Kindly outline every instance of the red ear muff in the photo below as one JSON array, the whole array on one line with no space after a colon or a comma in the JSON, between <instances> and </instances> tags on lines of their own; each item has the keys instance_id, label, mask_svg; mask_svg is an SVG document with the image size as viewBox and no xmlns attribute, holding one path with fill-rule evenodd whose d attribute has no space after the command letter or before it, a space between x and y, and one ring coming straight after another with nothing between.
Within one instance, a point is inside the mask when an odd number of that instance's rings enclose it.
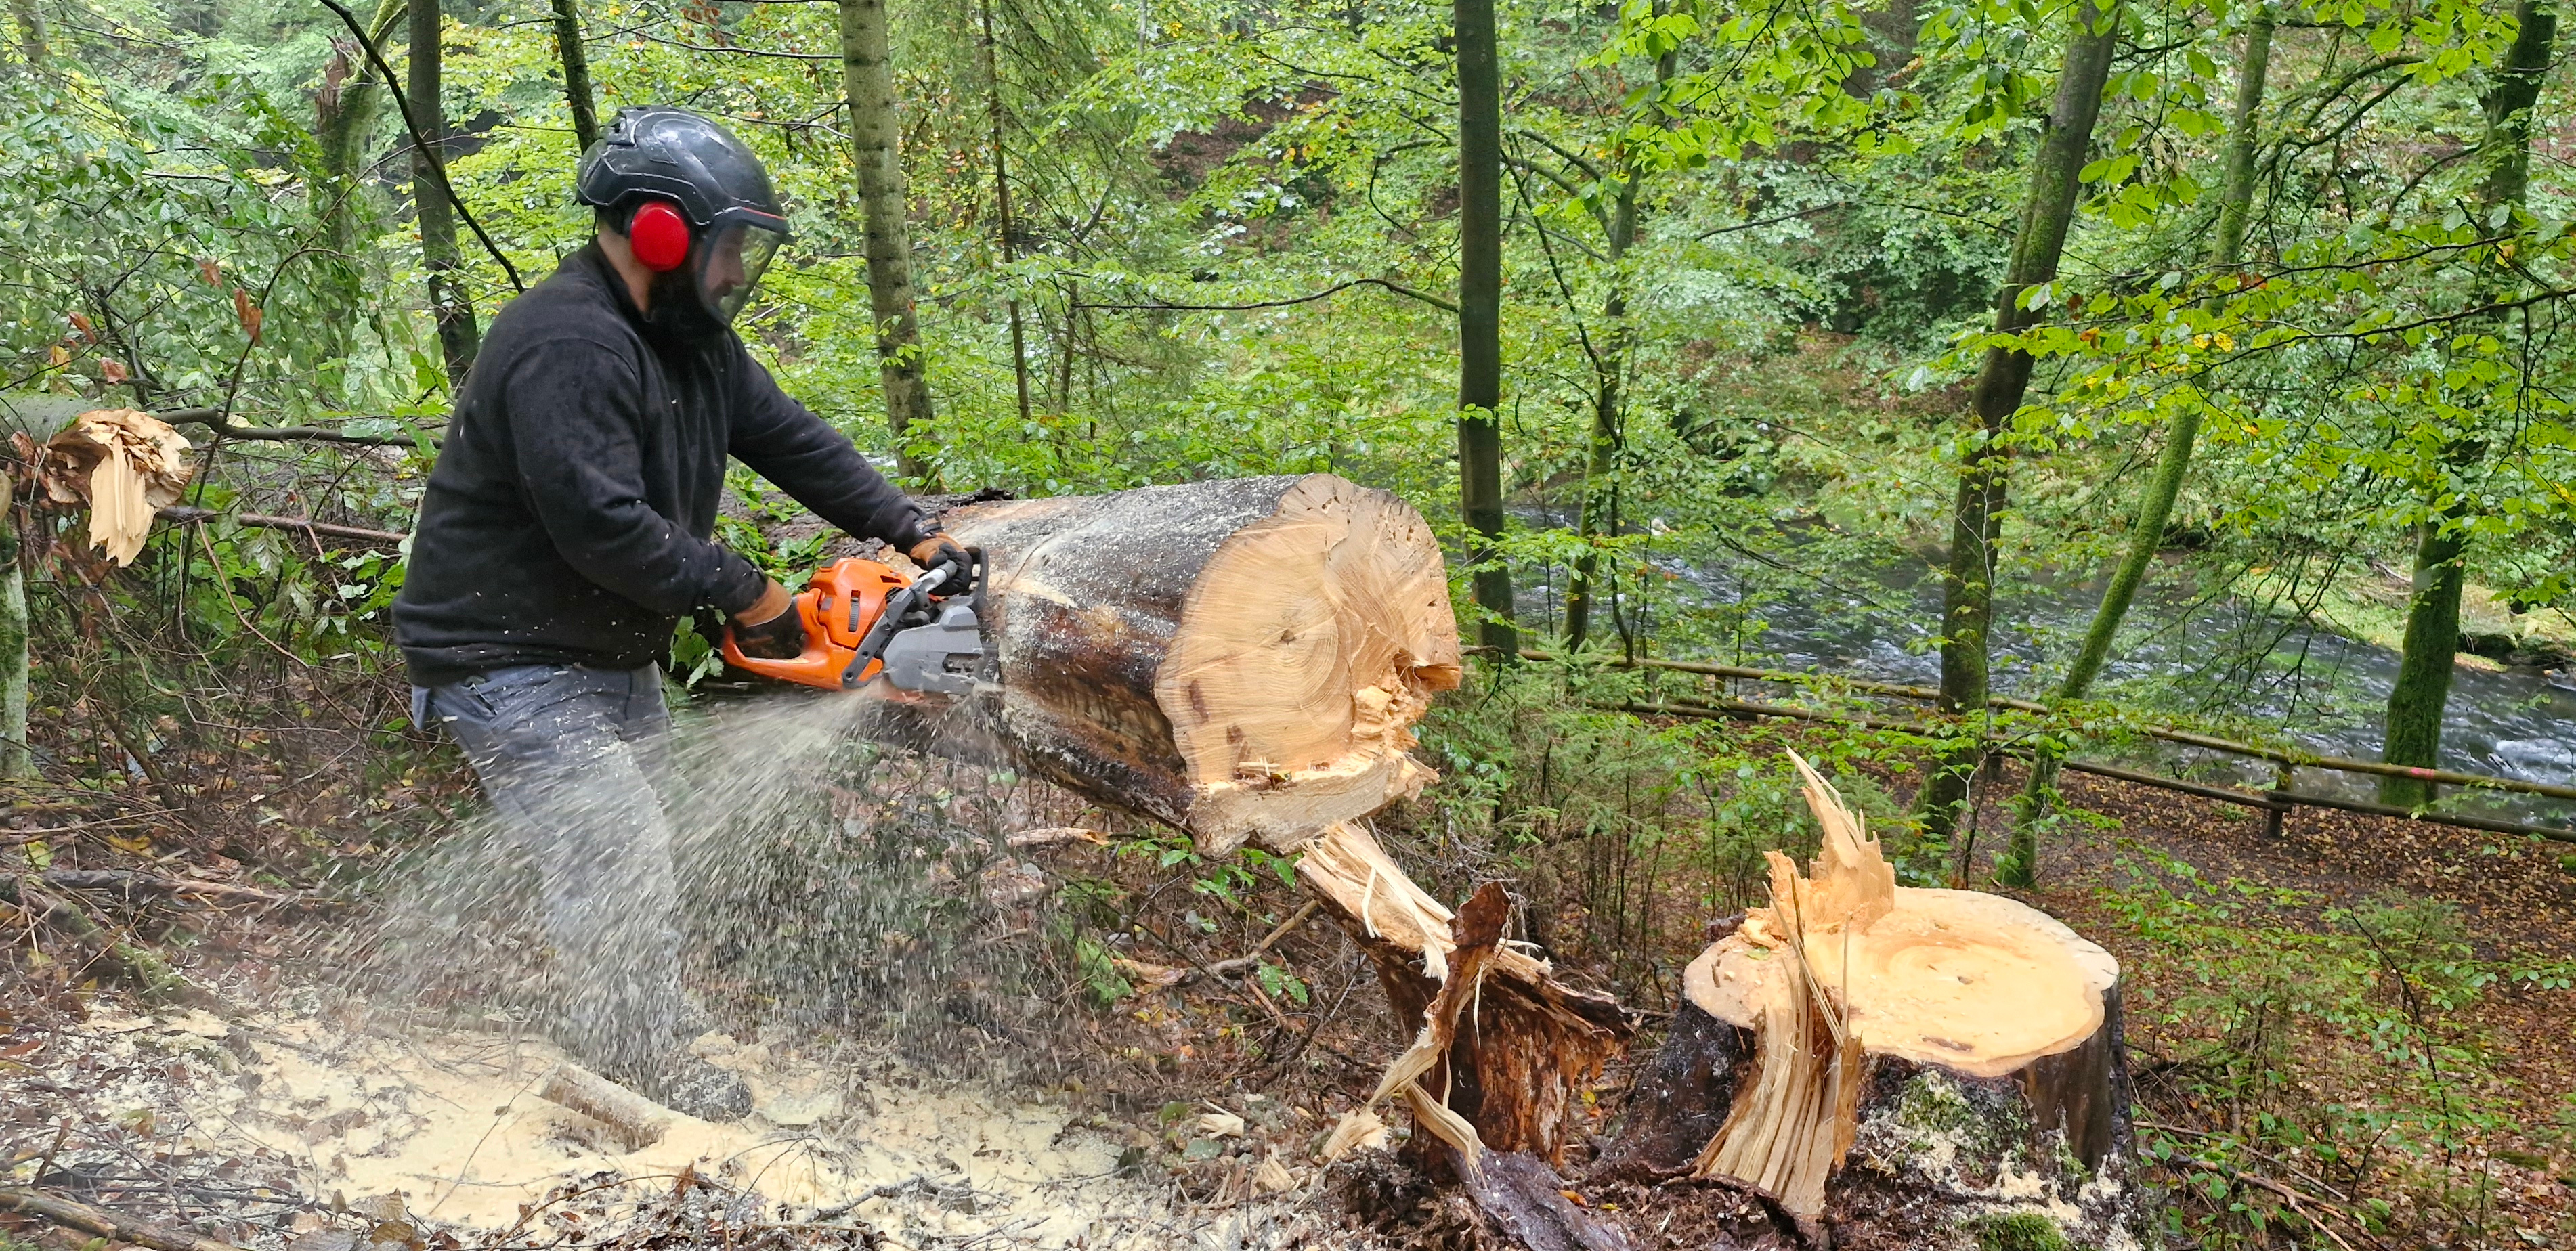
<instances>
[{"instance_id":1,"label":"red ear muff","mask_svg":"<svg viewBox=\"0 0 2576 1251\"><path fill-rule=\"evenodd\" d=\"M671 204L660 200L647 203L635 213L629 227L628 236L633 255L640 264L655 272L667 272L678 268L685 262L690 246L690 229L687 222Z\"/></svg>"}]
</instances>

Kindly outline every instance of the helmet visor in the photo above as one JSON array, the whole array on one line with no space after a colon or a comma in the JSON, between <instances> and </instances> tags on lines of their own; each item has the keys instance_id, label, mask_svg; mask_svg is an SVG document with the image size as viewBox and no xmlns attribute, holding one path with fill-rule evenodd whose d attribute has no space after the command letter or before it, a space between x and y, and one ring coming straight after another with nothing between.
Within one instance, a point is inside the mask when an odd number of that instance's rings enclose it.
<instances>
[{"instance_id":1,"label":"helmet visor","mask_svg":"<svg viewBox=\"0 0 2576 1251\"><path fill-rule=\"evenodd\" d=\"M701 275L701 294L707 307L724 323L731 324L747 302L787 235L783 232L756 225L736 222L724 224L711 236Z\"/></svg>"}]
</instances>

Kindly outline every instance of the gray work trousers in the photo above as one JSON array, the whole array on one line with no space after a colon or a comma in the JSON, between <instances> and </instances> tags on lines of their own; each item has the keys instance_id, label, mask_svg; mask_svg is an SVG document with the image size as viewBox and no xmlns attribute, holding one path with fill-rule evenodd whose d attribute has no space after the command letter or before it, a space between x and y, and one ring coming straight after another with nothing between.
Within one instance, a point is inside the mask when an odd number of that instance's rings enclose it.
<instances>
[{"instance_id":1,"label":"gray work trousers","mask_svg":"<svg viewBox=\"0 0 2576 1251\"><path fill-rule=\"evenodd\" d=\"M533 863L540 880L540 921L553 949L557 1012L548 1032L585 1063L618 1080L650 1077L679 1044L689 1008L679 987L675 892L670 829L651 779L662 771L669 720L656 665L627 671L569 665L509 667L480 673L451 684L412 689L415 723L444 729L458 740L511 840Z\"/></svg>"}]
</instances>

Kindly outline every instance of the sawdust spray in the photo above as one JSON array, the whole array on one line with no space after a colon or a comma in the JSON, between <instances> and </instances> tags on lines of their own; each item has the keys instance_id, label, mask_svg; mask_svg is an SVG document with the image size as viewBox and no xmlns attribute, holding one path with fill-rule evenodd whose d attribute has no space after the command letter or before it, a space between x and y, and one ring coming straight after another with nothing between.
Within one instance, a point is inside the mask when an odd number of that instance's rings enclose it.
<instances>
[{"instance_id":1,"label":"sawdust spray","mask_svg":"<svg viewBox=\"0 0 2576 1251\"><path fill-rule=\"evenodd\" d=\"M529 845L567 835L486 806L386 866L370 888L383 903L379 921L350 936L335 962L352 1004L392 1005L420 1023L549 1034L585 1050L644 1052L710 1027L749 1036L766 1023L882 1039L916 1062L998 1076L1046 1052L1029 1044L1043 1031L1045 986L1067 984L1049 971L1050 882L1034 868L1013 862L1004 835L1033 822L1031 789L1012 771L880 747L871 736L887 708L866 695L767 688L751 696L675 701L673 729L647 760L670 840L673 883L666 893L627 879L619 863L593 865L609 907L667 911L680 937L681 979L705 1014L650 1011L611 1023L621 1037L579 1045L584 1023L566 1020L566 1005L600 984L650 985L666 981L664 946L613 941L566 953L548 937L546 896ZM577 776L550 810L557 825L616 825L636 808L634 788ZM630 935L650 917L620 916L615 932Z\"/></svg>"}]
</instances>

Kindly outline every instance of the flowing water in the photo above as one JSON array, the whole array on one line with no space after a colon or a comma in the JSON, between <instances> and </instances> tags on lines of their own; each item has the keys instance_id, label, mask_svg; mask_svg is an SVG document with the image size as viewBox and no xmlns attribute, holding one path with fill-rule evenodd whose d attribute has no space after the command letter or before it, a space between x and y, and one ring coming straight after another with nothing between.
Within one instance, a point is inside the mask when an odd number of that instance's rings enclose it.
<instances>
[{"instance_id":1,"label":"flowing water","mask_svg":"<svg viewBox=\"0 0 2576 1251\"><path fill-rule=\"evenodd\" d=\"M2198 597L2167 577L2143 588L2093 694L2119 703L2124 694L2270 727L2322 755L2377 760L2385 702L2397 671L2397 653L2284 617L2231 594ZM1940 578L1917 559L1898 557L1795 571L1729 554L1694 558L1657 558L1696 617L1721 623L1724 639L1695 658L1929 686L1939 681ZM2452 770L2559 784L2576 783L2576 690L2561 672L2460 665L2447 704L2440 764ZM2100 598L2100 582L2008 583L2000 597L1991 682L1997 694L2042 699L2083 637ZM2195 775L2260 786L2272 783L2269 764L2161 744L2134 750L2159 762L2193 765ZM2555 824L2576 821L2576 806L2540 796L2451 795L2459 810ZM2300 791L2358 799L2375 798L2375 778L2308 768L2295 776ZM1522 611L1542 620L1563 590L1560 580L1524 589Z\"/></svg>"}]
</instances>

